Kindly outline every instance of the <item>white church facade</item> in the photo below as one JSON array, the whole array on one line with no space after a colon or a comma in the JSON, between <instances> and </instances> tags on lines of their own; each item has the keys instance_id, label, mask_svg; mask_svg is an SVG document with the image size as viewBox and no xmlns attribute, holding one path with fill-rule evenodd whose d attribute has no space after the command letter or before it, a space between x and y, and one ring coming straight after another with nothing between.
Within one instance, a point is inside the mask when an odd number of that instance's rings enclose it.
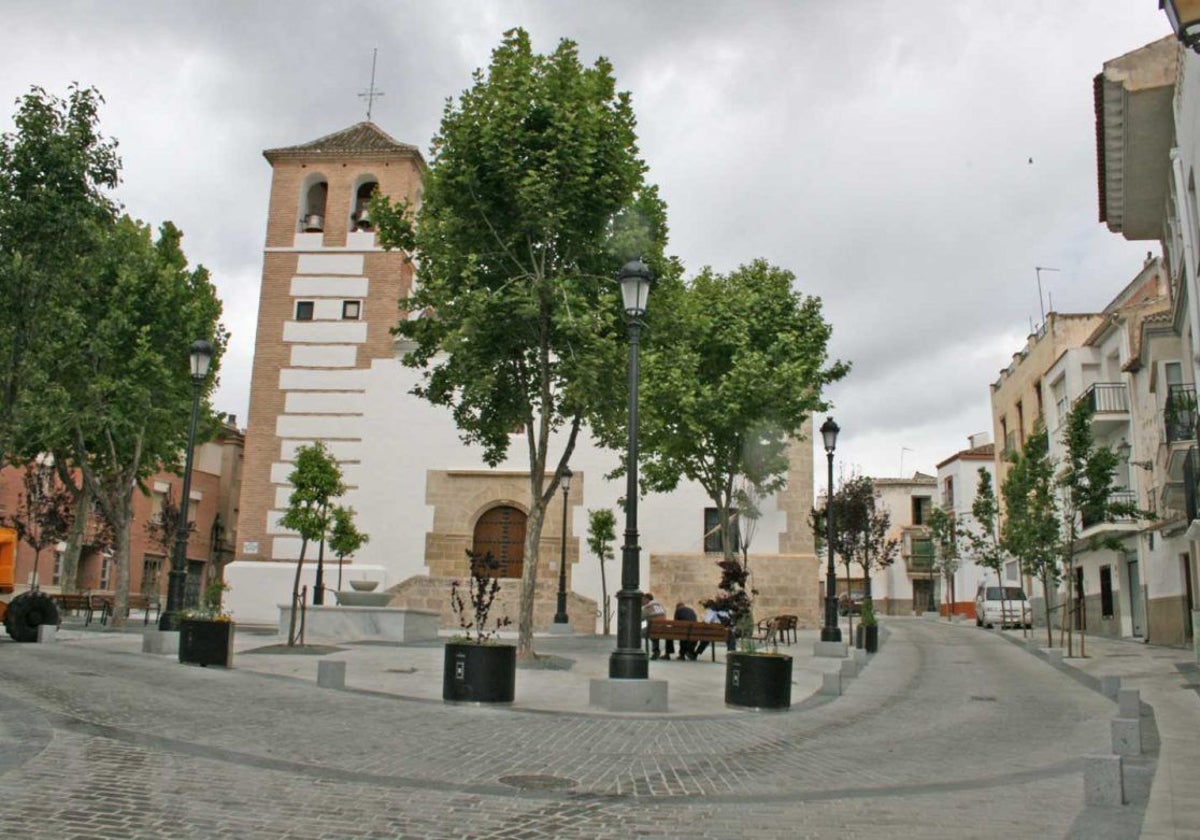
<instances>
[{"instance_id":1,"label":"white church facade","mask_svg":"<svg viewBox=\"0 0 1200 840\"><path fill-rule=\"evenodd\" d=\"M339 503L355 508L357 525L370 541L342 566L326 551L324 585L336 591L340 577L379 580L392 605L437 610L445 627L455 626L449 598L451 580L468 575L467 550L490 551L506 560L506 573L519 578L528 494L528 465L523 438L515 438L508 459L493 469L485 465L479 448L462 443L448 410L433 406L410 393L421 373L399 362L403 351L390 331L401 316L396 302L411 290L415 272L403 254L379 248L365 204L373 190L419 204L425 162L416 147L395 140L368 121L308 143L264 152L273 170L248 423L236 560L226 568L228 607L240 622L275 624L279 606L288 602L301 540L279 524L291 490L288 479L299 446L322 440L339 462L348 490ZM561 491L546 513L541 542L534 629L547 630L555 610L560 556L566 547L568 614L575 632L597 632L603 587L600 562L587 548L588 511L608 507L617 517L616 560L605 563L604 584L614 609L620 574L624 481L604 478L619 462L618 454L598 447L584 434L570 461L574 476L566 500L565 534ZM750 552L759 615L796 614L805 626L820 626L819 575L808 518L813 502L811 441L796 442L786 488L766 504ZM640 503L641 586L670 607L679 600L693 604L716 593L719 556L706 552L706 510L714 505L697 485L685 485L674 493L646 496ZM497 610L516 619L517 580L502 588ZM313 588L317 547L308 546L302 580Z\"/></svg>"}]
</instances>

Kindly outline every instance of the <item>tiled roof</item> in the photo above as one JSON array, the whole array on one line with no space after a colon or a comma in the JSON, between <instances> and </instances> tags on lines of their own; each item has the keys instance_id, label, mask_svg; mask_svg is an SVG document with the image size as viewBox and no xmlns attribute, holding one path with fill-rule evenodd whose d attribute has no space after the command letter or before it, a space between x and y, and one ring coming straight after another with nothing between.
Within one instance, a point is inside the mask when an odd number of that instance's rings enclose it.
<instances>
[{"instance_id":1,"label":"tiled roof","mask_svg":"<svg viewBox=\"0 0 1200 840\"><path fill-rule=\"evenodd\" d=\"M364 121L345 129L299 145L266 150L263 154L272 164L280 159L313 157L360 156L391 156L397 154L411 155L424 162L419 149L415 146L397 141L372 122Z\"/></svg>"}]
</instances>

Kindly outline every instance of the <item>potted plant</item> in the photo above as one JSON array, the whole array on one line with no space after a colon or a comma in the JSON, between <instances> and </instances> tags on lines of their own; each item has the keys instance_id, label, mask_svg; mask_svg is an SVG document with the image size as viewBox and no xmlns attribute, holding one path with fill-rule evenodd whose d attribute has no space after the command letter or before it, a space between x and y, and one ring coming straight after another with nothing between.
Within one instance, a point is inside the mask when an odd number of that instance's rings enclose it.
<instances>
[{"instance_id":1,"label":"potted plant","mask_svg":"<svg viewBox=\"0 0 1200 840\"><path fill-rule=\"evenodd\" d=\"M222 579L215 578L205 587L200 607L182 611L179 628L180 632L178 654L180 663L196 664L205 667L209 665L232 666L235 625L230 614L222 610L222 596L230 588Z\"/></svg>"},{"instance_id":2,"label":"potted plant","mask_svg":"<svg viewBox=\"0 0 1200 840\"><path fill-rule=\"evenodd\" d=\"M876 616L874 612L872 599L864 599L861 612L859 629L862 631L863 641L862 647L869 653L875 653L878 648L878 625Z\"/></svg>"},{"instance_id":3,"label":"potted plant","mask_svg":"<svg viewBox=\"0 0 1200 840\"><path fill-rule=\"evenodd\" d=\"M792 656L778 653L776 631L773 624L769 626L764 640L767 645L760 647L756 638L752 606L754 591L747 586L749 575L745 565L736 558L731 557L719 563L722 573L720 585L721 595L703 603L706 607L728 615L735 631L739 650L727 653L726 668L725 701L727 705L760 710L790 708L793 664Z\"/></svg>"},{"instance_id":4,"label":"potted plant","mask_svg":"<svg viewBox=\"0 0 1200 840\"><path fill-rule=\"evenodd\" d=\"M500 585L495 573L499 565L490 553L482 557L468 551L470 578L465 599L462 584L456 579L451 585L451 602L462 632L449 640L445 646L443 685L443 700L453 702L512 703L515 692L516 646L499 643L496 638L499 629L512 623L506 615L489 626L488 617Z\"/></svg>"}]
</instances>

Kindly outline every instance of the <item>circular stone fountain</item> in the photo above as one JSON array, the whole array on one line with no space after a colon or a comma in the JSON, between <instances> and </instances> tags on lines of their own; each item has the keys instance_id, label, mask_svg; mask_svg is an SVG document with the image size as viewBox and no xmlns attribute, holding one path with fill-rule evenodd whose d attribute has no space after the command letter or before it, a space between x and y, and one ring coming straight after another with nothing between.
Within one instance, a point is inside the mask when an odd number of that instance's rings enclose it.
<instances>
[{"instance_id":1,"label":"circular stone fountain","mask_svg":"<svg viewBox=\"0 0 1200 840\"><path fill-rule=\"evenodd\" d=\"M339 590L336 595L340 606L367 606L374 607L387 606L391 599L391 592L373 592L380 582L373 580L348 580L351 590Z\"/></svg>"}]
</instances>

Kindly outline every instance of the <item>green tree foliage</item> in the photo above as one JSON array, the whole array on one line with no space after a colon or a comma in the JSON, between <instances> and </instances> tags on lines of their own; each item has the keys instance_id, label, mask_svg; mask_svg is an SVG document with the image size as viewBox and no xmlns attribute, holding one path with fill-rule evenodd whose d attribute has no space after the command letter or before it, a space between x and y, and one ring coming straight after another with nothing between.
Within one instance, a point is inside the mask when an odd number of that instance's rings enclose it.
<instances>
[{"instance_id":1,"label":"green tree foliage","mask_svg":"<svg viewBox=\"0 0 1200 840\"><path fill-rule=\"evenodd\" d=\"M613 417L622 398L624 332L615 275L625 260L640 255L661 278L672 270L661 256L666 234L665 209L655 190L644 182L645 165L638 157L630 95L617 91L610 64L604 58L585 68L574 43L564 39L550 55L535 54L525 30L507 31L486 72L476 70L471 87L447 103L433 148L419 215L378 195L372 205L384 247L407 249L419 262L417 291L400 303L406 315L395 330L410 343L403 363L425 371L416 395L450 409L464 441L482 446L485 462L494 467L506 456L517 429L526 442L530 488L518 632L519 654L532 657L533 607L543 520L583 425L589 417Z\"/></svg>"},{"instance_id":2,"label":"green tree foliage","mask_svg":"<svg viewBox=\"0 0 1200 840\"><path fill-rule=\"evenodd\" d=\"M601 612L604 636L610 635L612 610L607 593L605 562L615 557L612 546L616 538L615 528L616 522L615 516L611 510L604 508L589 511L589 524L587 540L589 548L600 562L602 589L602 605Z\"/></svg>"},{"instance_id":3,"label":"green tree foliage","mask_svg":"<svg viewBox=\"0 0 1200 840\"><path fill-rule=\"evenodd\" d=\"M977 527L966 530L966 536L973 559L977 565L994 572L997 577L997 583L1001 585L1001 569L1006 555L1000 541L1000 506L993 487L992 474L985 468L981 467L978 471L978 477L975 497L972 503L972 515Z\"/></svg>"},{"instance_id":4,"label":"green tree foliage","mask_svg":"<svg viewBox=\"0 0 1200 840\"><path fill-rule=\"evenodd\" d=\"M335 516L335 500L346 492L341 470L336 460L321 441L312 444L300 446L297 450L294 469L288 478L292 488L287 509L279 521L282 526L298 533L301 538L301 548L293 580L291 617L289 625L288 646L296 646L296 628L301 574L308 544L316 541L319 545L318 563L322 563L325 543ZM318 574L318 587L322 583Z\"/></svg>"},{"instance_id":5,"label":"green tree foliage","mask_svg":"<svg viewBox=\"0 0 1200 840\"><path fill-rule=\"evenodd\" d=\"M1052 608L1052 594L1060 579L1058 560L1061 553L1061 540L1058 503L1054 475L1054 464L1049 456L1047 431L1041 425L1027 438L1021 452L1009 454L1011 464L1001 489L1004 502L1005 516L1001 531L1001 548L1018 559L1023 573L1037 578L1042 586L1048 641L1052 643L1050 612ZM1000 562L998 558L995 568L999 575Z\"/></svg>"},{"instance_id":6,"label":"green tree foliage","mask_svg":"<svg viewBox=\"0 0 1200 840\"><path fill-rule=\"evenodd\" d=\"M202 397L212 389L227 336L219 323L221 304L204 267L189 268L180 246L181 234L170 222L163 225L156 240L147 226L123 216L107 231L98 254L93 258L73 300L57 307L54 342L44 341L36 369L27 366L23 389L16 404L18 439L53 451L69 453L104 519L113 526L116 569L114 619L122 622L127 611L133 493L159 468L179 470L186 446L194 389L189 360L191 342L201 337L210 340L216 349L211 373L202 387Z\"/></svg>"},{"instance_id":7,"label":"green tree foliage","mask_svg":"<svg viewBox=\"0 0 1200 840\"><path fill-rule=\"evenodd\" d=\"M717 508L719 522L730 522L740 479L759 496L773 493L786 484L789 444L799 439L804 422L815 412L827 409L822 393L825 386L842 378L850 367L842 362L828 363L827 347L833 328L823 320L820 300L793 290L794 274L758 259L723 276L706 268L686 287L671 289L660 304L672 317L655 322L658 335L645 355L642 424L639 438L644 460L644 485L652 491L671 492L683 478L700 484ZM721 529L724 559L731 560L736 550L730 528Z\"/></svg>"},{"instance_id":8,"label":"green tree foliage","mask_svg":"<svg viewBox=\"0 0 1200 840\"><path fill-rule=\"evenodd\" d=\"M40 366L46 352L42 342L52 341L59 322L58 309L80 304L78 289L87 270L87 258L96 253L118 209L107 193L118 184L120 163L115 142L100 135L98 109L103 99L95 89L72 85L65 100L36 87L19 99L14 121L15 131L0 136L0 292L6 304L0 309L0 446L5 455L13 455L12 422L18 393L27 378L27 368ZM16 457L28 459L37 451L26 448Z\"/></svg>"},{"instance_id":9,"label":"green tree foliage","mask_svg":"<svg viewBox=\"0 0 1200 840\"><path fill-rule=\"evenodd\" d=\"M332 524L328 539L328 546L338 559L338 589L342 587L342 569L344 558L357 552L361 547L369 542L369 536L358 530L355 521L356 511L351 507L344 507L339 505L332 508Z\"/></svg>"},{"instance_id":10,"label":"green tree foliage","mask_svg":"<svg viewBox=\"0 0 1200 840\"><path fill-rule=\"evenodd\" d=\"M949 608L947 612L947 621L951 620L956 599L955 584L955 576L960 566L959 547L964 535L954 515L939 507L934 507L931 511L927 522L935 551L934 567L943 579L948 599Z\"/></svg>"},{"instance_id":11,"label":"green tree foliage","mask_svg":"<svg viewBox=\"0 0 1200 840\"><path fill-rule=\"evenodd\" d=\"M864 476L856 476L842 482L833 497L834 533L834 551L848 568L851 563L858 565L864 578L864 602L871 601L871 580L873 573L894 563L899 551L899 541L889 535L891 528L890 513L878 504L872 479ZM811 520L819 554L825 551L826 529L825 510L814 509Z\"/></svg>"}]
</instances>

